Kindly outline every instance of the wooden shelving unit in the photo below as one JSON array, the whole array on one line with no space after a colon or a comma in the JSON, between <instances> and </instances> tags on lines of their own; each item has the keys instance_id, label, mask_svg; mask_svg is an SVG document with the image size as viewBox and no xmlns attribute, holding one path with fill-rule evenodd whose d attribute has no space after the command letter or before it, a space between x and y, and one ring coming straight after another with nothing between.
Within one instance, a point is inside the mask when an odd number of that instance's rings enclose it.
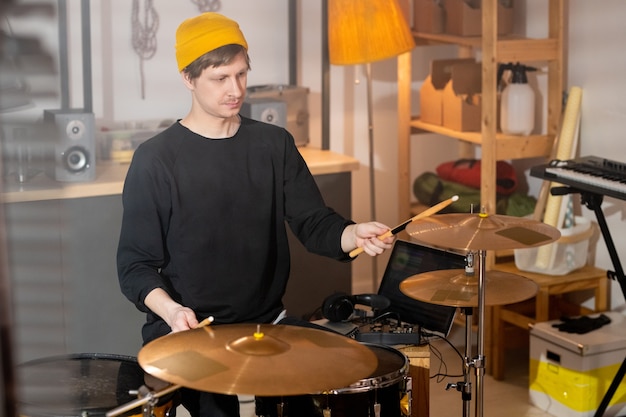
<instances>
[{"instance_id":1,"label":"wooden shelving unit","mask_svg":"<svg viewBox=\"0 0 626 417\"><path fill-rule=\"evenodd\" d=\"M515 36L497 36L497 0L482 0L482 37L462 37L443 34L431 34L414 32L418 49L430 45L453 44L459 46L459 56L473 56L474 49L482 49L482 116L480 132L461 132L422 122L417 116L413 115L411 107L411 85L412 79L411 52L398 56L398 137L399 219L409 218L412 212L410 191L412 179L410 175L411 162L410 157L411 136L416 133L432 132L458 139L462 142L461 153L463 157L473 154L473 147L481 146L481 202L488 213L494 214L496 205L496 161L549 156L552 150L554 139L558 131L562 107L563 77L564 0L549 0L548 37L544 39L532 39ZM526 136L505 135L497 131L497 89L496 84L498 63L517 62L547 62L547 125L546 134Z\"/></svg>"}]
</instances>

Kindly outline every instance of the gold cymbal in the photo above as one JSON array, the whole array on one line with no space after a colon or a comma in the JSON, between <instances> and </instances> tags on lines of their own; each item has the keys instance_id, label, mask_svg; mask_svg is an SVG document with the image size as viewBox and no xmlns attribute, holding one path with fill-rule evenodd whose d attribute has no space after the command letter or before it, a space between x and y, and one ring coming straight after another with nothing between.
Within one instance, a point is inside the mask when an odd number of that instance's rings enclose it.
<instances>
[{"instance_id":1,"label":"gold cymbal","mask_svg":"<svg viewBox=\"0 0 626 417\"><path fill-rule=\"evenodd\" d=\"M210 326L170 334L154 340L143 347L138 354L138 362L146 372L165 381L202 391L226 394L244 394L264 396L297 395L310 394L347 386L371 375L378 365L377 357L369 348L350 338L328 331L295 326L277 325L234 324Z\"/></svg>"},{"instance_id":2,"label":"gold cymbal","mask_svg":"<svg viewBox=\"0 0 626 417\"><path fill-rule=\"evenodd\" d=\"M493 250L525 248L544 245L556 240L561 236L558 229L541 222L526 218L500 215L450 213L431 216L409 224L406 229L409 235L417 240L439 247L463 250Z\"/></svg>"},{"instance_id":3,"label":"gold cymbal","mask_svg":"<svg viewBox=\"0 0 626 417\"><path fill-rule=\"evenodd\" d=\"M439 270L411 276L400 283L400 290L408 297L433 304L460 307L478 307L478 274L467 275L463 269L453 269L451 270ZM529 279L518 275L492 270L485 273L485 305L500 305L511 304L528 299L536 295L538 288L537 284Z\"/></svg>"}]
</instances>

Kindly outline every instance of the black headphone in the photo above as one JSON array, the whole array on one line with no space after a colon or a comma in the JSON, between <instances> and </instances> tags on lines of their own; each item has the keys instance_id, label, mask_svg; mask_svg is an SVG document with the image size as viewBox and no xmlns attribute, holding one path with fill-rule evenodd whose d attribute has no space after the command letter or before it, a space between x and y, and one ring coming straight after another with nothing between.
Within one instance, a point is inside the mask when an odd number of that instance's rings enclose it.
<instances>
[{"instance_id":1,"label":"black headphone","mask_svg":"<svg viewBox=\"0 0 626 417\"><path fill-rule=\"evenodd\" d=\"M323 316L332 322L340 322L349 320L355 314L360 317L364 317L368 314L363 310L355 309L355 305L359 304L369 306L374 310L384 310L390 306L390 300L384 296L376 294L371 294L349 295L345 293L339 292L331 295L326 298L323 303L322 310Z\"/></svg>"}]
</instances>

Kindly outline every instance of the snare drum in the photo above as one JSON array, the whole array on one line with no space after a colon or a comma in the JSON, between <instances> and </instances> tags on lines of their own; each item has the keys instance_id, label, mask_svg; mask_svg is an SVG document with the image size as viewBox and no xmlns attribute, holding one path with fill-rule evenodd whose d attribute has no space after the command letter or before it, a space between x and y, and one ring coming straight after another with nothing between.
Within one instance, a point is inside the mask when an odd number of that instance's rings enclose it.
<instances>
[{"instance_id":1,"label":"snare drum","mask_svg":"<svg viewBox=\"0 0 626 417\"><path fill-rule=\"evenodd\" d=\"M76 354L39 359L27 362L18 366L19 400L20 415L27 417L78 417L105 416L107 412L137 399L137 390L143 385L147 385L144 378L145 374L134 357L106 354ZM160 396L153 410L154 417L167 417L175 407L176 393ZM140 406L122 416L142 416L142 411ZM152 385L149 389L157 389ZM166 384L160 380L159 384Z\"/></svg>"},{"instance_id":2,"label":"snare drum","mask_svg":"<svg viewBox=\"0 0 626 417\"><path fill-rule=\"evenodd\" d=\"M372 375L347 387L330 390L324 393L300 396L268 397L256 397L256 415L262 417L281 417L281 411L283 417L368 417L372 416L391 417L409 416L411 412L411 379L408 375L409 369L409 362L407 357L401 352L391 347L364 343L368 348L374 352L378 360L378 366Z\"/></svg>"}]
</instances>

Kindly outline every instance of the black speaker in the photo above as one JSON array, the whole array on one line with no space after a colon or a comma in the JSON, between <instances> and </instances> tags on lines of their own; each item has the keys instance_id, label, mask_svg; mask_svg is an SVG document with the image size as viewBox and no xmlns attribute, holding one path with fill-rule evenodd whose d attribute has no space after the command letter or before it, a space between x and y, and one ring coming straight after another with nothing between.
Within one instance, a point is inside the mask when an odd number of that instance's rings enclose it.
<instances>
[{"instance_id":1,"label":"black speaker","mask_svg":"<svg viewBox=\"0 0 626 417\"><path fill-rule=\"evenodd\" d=\"M355 315L359 317L364 317L368 314L364 310L356 309L355 306L360 305L370 306L373 311L387 309L390 305L390 300L386 297L381 295L375 294L348 295L344 293L338 292L326 298L323 303L322 308L323 316L332 322L337 322L348 321Z\"/></svg>"},{"instance_id":2,"label":"black speaker","mask_svg":"<svg viewBox=\"0 0 626 417\"><path fill-rule=\"evenodd\" d=\"M44 121L53 133L53 143L54 163L49 174L53 179L63 182L78 182L91 181L96 178L96 159L95 118L93 113L89 113L82 110L44 110Z\"/></svg>"}]
</instances>

